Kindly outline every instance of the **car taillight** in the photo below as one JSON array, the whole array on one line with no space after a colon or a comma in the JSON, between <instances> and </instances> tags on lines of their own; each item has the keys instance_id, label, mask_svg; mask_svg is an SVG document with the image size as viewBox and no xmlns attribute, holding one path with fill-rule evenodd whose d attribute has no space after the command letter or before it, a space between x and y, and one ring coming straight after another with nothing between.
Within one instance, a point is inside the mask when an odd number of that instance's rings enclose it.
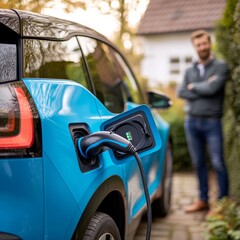
<instances>
[{"instance_id":1,"label":"car taillight","mask_svg":"<svg viewBox=\"0 0 240 240\"><path fill-rule=\"evenodd\" d=\"M20 116L19 127L17 134L13 134L11 137L11 135L14 131L16 123L17 123L18 119L17 120L18 114L14 112L17 110L15 109L5 109L5 116L1 116L3 117L3 126L0 126L0 132L3 133L1 137L0 146L1 149L12 148L27 148L32 146L33 142L34 134L33 123L33 119L30 106L27 99L23 89L19 88L14 88L16 96L16 99L18 103L19 107L19 116ZM9 133L9 136L5 135L5 133Z\"/></svg>"},{"instance_id":2,"label":"car taillight","mask_svg":"<svg viewBox=\"0 0 240 240\"><path fill-rule=\"evenodd\" d=\"M25 87L22 83L13 84L6 84L0 85L0 158L3 157L17 156L20 157L30 157L39 156L41 153L41 137L39 133L40 121L34 105Z\"/></svg>"}]
</instances>

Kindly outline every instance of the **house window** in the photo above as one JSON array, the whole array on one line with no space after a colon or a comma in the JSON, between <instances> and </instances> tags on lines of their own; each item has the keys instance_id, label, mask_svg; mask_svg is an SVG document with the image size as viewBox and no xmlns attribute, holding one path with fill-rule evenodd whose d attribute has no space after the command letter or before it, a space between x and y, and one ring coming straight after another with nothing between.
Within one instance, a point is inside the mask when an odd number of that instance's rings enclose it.
<instances>
[{"instance_id":1,"label":"house window","mask_svg":"<svg viewBox=\"0 0 240 240\"><path fill-rule=\"evenodd\" d=\"M176 75L177 73L177 76L180 72L180 58L178 57L171 57L170 60L170 74L172 75Z\"/></svg>"},{"instance_id":2,"label":"house window","mask_svg":"<svg viewBox=\"0 0 240 240\"><path fill-rule=\"evenodd\" d=\"M178 57L172 57L174 58L170 58L170 62L173 64L179 64L180 60Z\"/></svg>"},{"instance_id":3,"label":"house window","mask_svg":"<svg viewBox=\"0 0 240 240\"><path fill-rule=\"evenodd\" d=\"M191 57L193 56L186 56L182 57L172 56L174 57L170 57L169 62L169 72L171 79L176 79L180 78L183 73L184 73L185 69L189 67L192 63L193 58Z\"/></svg>"},{"instance_id":4,"label":"house window","mask_svg":"<svg viewBox=\"0 0 240 240\"><path fill-rule=\"evenodd\" d=\"M192 61L192 57L191 56L187 56L186 58L185 56L185 63L190 63L191 65Z\"/></svg>"}]
</instances>

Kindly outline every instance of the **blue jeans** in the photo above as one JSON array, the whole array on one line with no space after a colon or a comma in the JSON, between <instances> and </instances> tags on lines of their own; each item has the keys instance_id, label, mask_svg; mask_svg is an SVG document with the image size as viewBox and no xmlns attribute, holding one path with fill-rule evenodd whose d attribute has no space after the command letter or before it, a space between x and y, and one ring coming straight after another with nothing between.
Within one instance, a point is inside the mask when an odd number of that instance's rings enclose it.
<instances>
[{"instance_id":1,"label":"blue jeans","mask_svg":"<svg viewBox=\"0 0 240 240\"><path fill-rule=\"evenodd\" d=\"M199 198L204 201L208 202L208 173L206 157L206 147L207 145L211 163L216 172L219 192L219 199L225 197L223 196L228 196L228 176L226 167L224 162L223 149L223 137L222 130L221 119L213 118L204 118L187 116L184 123L185 132L189 151L193 164L196 170L199 183L199 187L200 193Z\"/></svg>"}]
</instances>

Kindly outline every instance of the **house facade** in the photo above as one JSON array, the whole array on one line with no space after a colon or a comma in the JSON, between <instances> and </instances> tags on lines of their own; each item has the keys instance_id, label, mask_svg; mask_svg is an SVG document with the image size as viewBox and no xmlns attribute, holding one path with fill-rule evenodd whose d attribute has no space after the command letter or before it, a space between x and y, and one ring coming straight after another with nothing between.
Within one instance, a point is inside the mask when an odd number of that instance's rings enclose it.
<instances>
[{"instance_id":1,"label":"house facade","mask_svg":"<svg viewBox=\"0 0 240 240\"><path fill-rule=\"evenodd\" d=\"M143 17L140 22L137 33L140 39L143 51L143 59L140 67L141 75L147 79L150 86L155 86L167 84L171 82L179 83L183 77L185 69L191 65L193 61L197 59L194 49L190 40L190 35L192 31L199 29L204 29L208 31L214 40L214 30L217 20L222 16L225 6L225 0L150 0L148 7Z\"/></svg>"}]
</instances>

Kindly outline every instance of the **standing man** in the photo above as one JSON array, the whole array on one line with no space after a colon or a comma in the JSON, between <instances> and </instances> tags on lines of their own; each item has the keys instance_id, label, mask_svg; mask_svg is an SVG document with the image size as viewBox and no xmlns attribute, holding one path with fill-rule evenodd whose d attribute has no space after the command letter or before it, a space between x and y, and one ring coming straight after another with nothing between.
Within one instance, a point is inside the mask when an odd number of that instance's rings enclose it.
<instances>
[{"instance_id":1,"label":"standing man","mask_svg":"<svg viewBox=\"0 0 240 240\"><path fill-rule=\"evenodd\" d=\"M216 171L219 194L219 199L228 196L228 176L226 167L224 162L223 149L223 137L221 119L223 112L224 86L228 76L228 69L225 63L214 58L211 53L211 39L209 34L203 30L199 30L191 33L191 40L194 47L199 58L198 61L193 64L193 66L186 70L183 81L178 90L178 96L186 100L186 116L184 124L185 131L188 147L193 164L196 170L199 186L199 200L186 208L185 212L193 212L207 209L209 208L208 199L208 172L206 158L206 147L207 145L212 165Z\"/></svg>"}]
</instances>

